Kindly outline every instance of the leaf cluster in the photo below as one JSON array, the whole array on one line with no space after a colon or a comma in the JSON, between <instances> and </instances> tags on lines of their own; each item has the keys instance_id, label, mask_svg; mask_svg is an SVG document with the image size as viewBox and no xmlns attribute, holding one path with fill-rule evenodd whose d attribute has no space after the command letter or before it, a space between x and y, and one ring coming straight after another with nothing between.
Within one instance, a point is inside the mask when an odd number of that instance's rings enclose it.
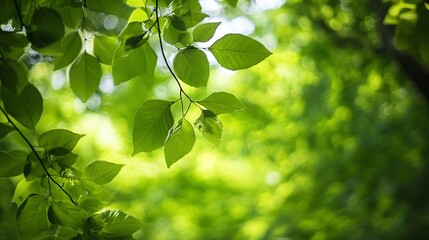
<instances>
[{"instance_id":1,"label":"leaf cluster","mask_svg":"<svg viewBox=\"0 0 429 240\"><path fill-rule=\"evenodd\" d=\"M63 239L128 239L141 226L138 220L119 211L103 210L108 204L107 191L101 186L110 182L119 172L122 165L96 160L82 170L75 167L79 155L71 152L83 136L65 129L55 129L38 133L37 125L44 110L44 98L37 87L28 80L28 72L35 61L25 61L30 56L36 54L52 59L53 70L67 71L70 88L81 101L86 102L97 91L103 74L111 74L116 85L132 80L153 82L158 61L157 46L168 70L179 89L179 98L174 101L159 99L144 102L135 114L133 130L133 154L152 151L162 147L168 167L190 152L196 140L194 129L201 131L203 136L215 145L219 145L222 135L223 126L217 115L243 109L243 105L234 95L224 92L216 92L199 101L194 100L184 91L182 84L200 88L206 86L210 76L210 65L207 54L212 54L221 67L231 70L246 69L259 63L272 54L260 42L240 34L228 34L219 38L212 44L207 44L215 35L220 22L203 22L209 16L203 12L199 0L156 0L140 1L108 0L104 1L88 0L81 1L67 0L38 0L32 1L16 0L10 1L0 0L2 11L0 15L0 87L1 111L7 121L0 124L1 139L13 132L27 143L28 151L0 151L0 177L25 176L17 186L13 200L19 207L17 215L18 231L22 239L58 238ZM192 125L186 118L190 107L196 107L202 112ZM176 47L172 63L169 63L164 49L165 45ZM180 118L172 115L171 106L179 102L182 109ZM34 134L34 141L21 131L22 126ZM238 1L226 1L230 6L235 6ZM153 37L159 40L159 45L154 45ZM109 23L109 19L113 19L120 24Z\"/></svg>"}]
</instances>

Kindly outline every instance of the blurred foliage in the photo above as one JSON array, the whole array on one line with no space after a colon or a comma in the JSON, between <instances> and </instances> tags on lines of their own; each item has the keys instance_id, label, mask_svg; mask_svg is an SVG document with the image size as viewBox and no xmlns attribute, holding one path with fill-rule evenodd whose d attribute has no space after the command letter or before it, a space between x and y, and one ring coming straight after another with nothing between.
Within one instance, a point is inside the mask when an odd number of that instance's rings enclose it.
<instances>
[{"instance_id":1,"label":"blurred foliage","mask_svg":"<svg viewBox=\"0 0 429 240\"><path fill-rule=\"evenodd\" d=\"M275 52L268 60L246 72L233 73L223 70L214 71L207 88L211 90L226 90L241 99L247 109L232 116L219 116L225 122L223 140L218 148L213 148L207 140L197 142L192 153L167 171L161 151L139 154L131 158L131 130L133 115L140 104L148 99L173 95L175 87L167 82L168 77L158 70L156 83L144 84L137 81L129 82L116 87L113 93L99 91L98 99L83 105L66 86L54 90L51 85L52 70L44 62L35 66L32 73L34 83L48 93L44 107L46 112L40 121L40 126L47 129L62 126L87 135L76 148L83 159L111 159L126 165L109 187L116 193L112 205L140 219L146 225L134 236L138 239L396 239L427 239L429 223L429 197L426 186L429 179L429 124L429 108L410 80L409 76L392 56L379 54L377 50L383 43L372 1L330 1L326 0L310 1L288 0L285 5L276 10L258 11L243 1L241 7L250 13L245 16L255 23L254 35ZM3 195L0 210L2 235L0 239L16 239L10 219L14 219L14 209L6 199L12 199L15 179L3 180L0 185ZM420 1L387 1L386 9L402 3L415 4ZM206 95L204 90L189 88L190 95L198 97ZM414 58L420 59L428 51L420 50L421 56L409 49ZM422 48L429 46L428 42L420 42Z\"/></svg>"}]
</instances>

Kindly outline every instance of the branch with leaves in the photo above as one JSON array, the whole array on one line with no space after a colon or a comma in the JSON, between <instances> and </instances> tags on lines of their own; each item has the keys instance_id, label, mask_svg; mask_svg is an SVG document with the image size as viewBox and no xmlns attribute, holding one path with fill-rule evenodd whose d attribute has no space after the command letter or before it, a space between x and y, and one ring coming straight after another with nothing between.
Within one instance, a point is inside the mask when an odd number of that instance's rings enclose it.
<instances>
[{"instance_id":1,"label":"branch with leaves","mask_svg":"<svg viewBox=\"0 0 429 240\"><path fill-rule=\"evenodd\" d=\"M142 225L137 219L117 210L103 210L109 205L108 191L101 186L108 183L119 173L123 165L102 161L96 161L89 164L82 170L76 169L78 155L72 152L83 136L64 129L55 129L38 134L36 128L43 112L43 98L39 91L28 79L29 64L23 64L23 58L30 52L51 57L54 71L67 69L71 90L84 103L97 92L103 74L111 74L116 86L129 80L154 82L158 57L150 39L157 38L159 51L169 73L179 88L179 98L174 101L159 99L144 102L136 111L133 130L133 154L153 151L163 147L168 168L191 151L196 140L195 127L211 143L219 145L224 127L218 116L225 113L231 113L244 108L239 100L231 94L224 92L213 93L202 100L196 101L185 91L184 84L197 88L206 87L210 77L210 66L207 55L212 53L220 66L230 70L246 69L259 63L271 54L260 42L240 34L227 34L208 46L201 47L214 37L220 22L204 22L209 16L203 12L199 0L187 0L107 1L90 0L76 1L51 0L45 1L14 1L3 3L0 19L0 51L1 111L8 122L0 124L1 138L12 136L8 133L17 132L30 149L9 151L0 149L0 177L24 176L16 188L13 200L19 207L17 215L18 232L23 240L52 237L62 239L106 239L129 238ZM125 27L104 27L103 21L106 16L113 16L118 20L126 23ZM202 113L192 124L187 115L192 106ZM170 108L179 101L181 105L181 115L176 118ZM172 63L168 62L167 45L176 49ZM37 137L33 144L21 129L21 125ZM235 6L238 1L227 1L230 5Z\"/></svg>"}]
</instances>

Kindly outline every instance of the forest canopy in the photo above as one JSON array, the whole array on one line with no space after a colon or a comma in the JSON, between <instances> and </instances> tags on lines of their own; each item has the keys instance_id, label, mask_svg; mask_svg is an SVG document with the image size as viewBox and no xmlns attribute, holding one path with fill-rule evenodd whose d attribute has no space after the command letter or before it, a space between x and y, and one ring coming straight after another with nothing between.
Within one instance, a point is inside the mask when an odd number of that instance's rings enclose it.
<instances>
[{"instance_id":1,"label":"forest canopy","mask_svg":"<svg viewBox=\"0 0 429 240\"><path fill-rule=\"evenodd\" d=\"M423 239L427 238L429 203L426 187L429 176L428 152L429 82L429 2L421 0L358 1L242 0L103 0L0 0L0 111L0 221L1 239Z\"/></svg>"}]
</instances>

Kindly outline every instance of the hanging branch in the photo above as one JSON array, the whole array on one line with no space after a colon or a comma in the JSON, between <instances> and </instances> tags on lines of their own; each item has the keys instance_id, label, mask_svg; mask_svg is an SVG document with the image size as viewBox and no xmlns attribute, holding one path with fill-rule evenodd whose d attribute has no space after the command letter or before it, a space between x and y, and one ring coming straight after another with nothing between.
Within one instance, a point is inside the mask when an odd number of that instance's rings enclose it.
<instances>
[{"instance_id":1,"label":"hanging branch","mask_svg":"<svg viewBox=\"0 0 429 240\"><path fill-rule=\"evenodd\" d=\"M182 94L186 96L190 101L192 103L196 105L195 103L190 97L183 89L180 82L172 69L166 57L163 45L161 34L161 30L159 20L159 8L158 1L160 0L156 0L155 3L155 8L156 22L158 30L158 35L161 53L164 61L169 71L173 77L179 87L180 91L180 98L182 106L182 115L184 115L185 114L182 97ZM189 106L188 109L189 111Z\"/></svg>"},{"instance_id":2,"label":"hanging branch","mask_svg":"<svg viewBox=\"0 0 429 240\"><path fill-rule=\"evenodd\" d=\"M27 138L12 120L4 109L0 106L0 110L7 119L8 121L19 134L24 140L30 148L35 155L41 165L49 180L59 187L61 191L65 193L69 198L72 203L76 206L78 206L78 205L69 193L56 181L48 171L48 170L44 164L42 159L35 149L34 147Z\"/></svg>"}]
</instances>

